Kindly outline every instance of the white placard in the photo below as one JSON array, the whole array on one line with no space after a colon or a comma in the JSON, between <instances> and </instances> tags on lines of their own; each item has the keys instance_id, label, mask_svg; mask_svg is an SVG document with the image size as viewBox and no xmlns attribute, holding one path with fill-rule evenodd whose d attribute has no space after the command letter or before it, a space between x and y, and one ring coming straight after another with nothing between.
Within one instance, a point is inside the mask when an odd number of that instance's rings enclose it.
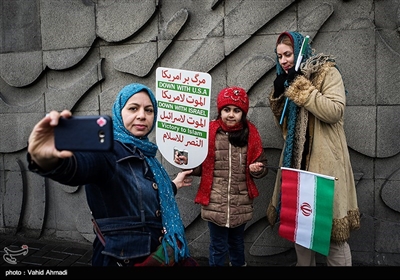
<instances>
[{"instance_id":1,"label":"white placard","mask_svg":"<svg viewBox=\"0 0 400 280\"><path fill-rule=\"evenodd\" d=\"M164 158L173 165L185 169L189 169L200 165L206 157L208 152L208 135L210 115L211 81L211 77L208 73L160 67L156 71L156 96L158 107L158 112L156 130L156 140L159 150ZM174 158L175 152L183 153L187 156L188 160L187 164L180 165L174 162Z\"/></svg>"}]
</instances>

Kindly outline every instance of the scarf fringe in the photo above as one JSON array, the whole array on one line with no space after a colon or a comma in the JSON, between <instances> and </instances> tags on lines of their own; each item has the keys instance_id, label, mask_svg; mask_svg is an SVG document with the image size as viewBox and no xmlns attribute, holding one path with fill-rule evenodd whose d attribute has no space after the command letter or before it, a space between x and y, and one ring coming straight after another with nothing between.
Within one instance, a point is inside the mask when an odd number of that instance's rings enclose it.
<instances>
[{"instance_id":1,"label":"scarf fringe","mask_svg":"<svg viewBox=\"0 0 400 280\"><path fill-rule=\"evenodd\" d=\"M165 264L169 265L170 259L169 261L169 257L172 257L171 250L171 246L174 251L174 256L173 254L174 259L172 261L173 263L177 263L181 260L186 258L189 257L189 253L188 249L187 244L184 237L182 236L174 236L166 234L162 240L162 244L164 251Z\"/></svg>"}]
</instances>

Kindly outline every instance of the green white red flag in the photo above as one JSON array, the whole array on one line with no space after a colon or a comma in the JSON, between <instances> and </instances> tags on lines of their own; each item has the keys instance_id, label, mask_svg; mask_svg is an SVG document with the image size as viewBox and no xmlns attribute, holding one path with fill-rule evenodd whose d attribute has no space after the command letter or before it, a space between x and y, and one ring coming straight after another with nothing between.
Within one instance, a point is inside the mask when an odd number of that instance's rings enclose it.
<instances>
[{"instance_id":1,"label":"green white red flag","mask_svg":"<svg viewBox=\"0 0 400 280\"><path fill-rule=\"evenodd\" d=\"M327 256L329 252L333 213L333 203L335 178L333 177L306 171L296 169L281 167L282 174L281 201L279 235L302 246Z\"/></svg>"}]
</instances>

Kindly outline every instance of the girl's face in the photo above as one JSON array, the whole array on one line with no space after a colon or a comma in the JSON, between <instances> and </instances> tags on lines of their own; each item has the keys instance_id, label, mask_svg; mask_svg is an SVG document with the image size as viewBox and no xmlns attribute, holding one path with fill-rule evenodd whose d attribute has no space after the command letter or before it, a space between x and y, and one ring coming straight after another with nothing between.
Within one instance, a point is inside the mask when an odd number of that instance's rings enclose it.
<instances>
[{"instance_id":1,"label":"girl's face","mask_svg":"<svg viewBox=\"0 0 400 280\"><path fill-rule=\"evenodd\" d=\"M285 72L288 73L288 70L294 66L294 54L293 49L292 47L282 43L277 45L276 49L279 63Z\"/></svg>"},{"instance_id":2,"label":"girl's face","mask_svg":"<svg viewBox=\"0 0 400 280\"><path fill-rule=\"evenodd\" d=\"M153 105L148 94L144 91L140 91L128 99L127 103L123 108L121 114L125 128L132 133L135 137L141 137L147 135L151 129L153 124L154 118L154 110Z\"/></svg>"},{"instance_id":3,"label":"girl's face","mask_svg":"<svg viewBox=\"0 0 400 280\"><path fill-rule=\"evenodd\" d=\"M243 113L241 109L238 107L231 105L227 105L229 106L225 106L221 111L221 118L225 125L229 126L233 126L241 122L242 117Z\"/></svg>"}]
</instances>

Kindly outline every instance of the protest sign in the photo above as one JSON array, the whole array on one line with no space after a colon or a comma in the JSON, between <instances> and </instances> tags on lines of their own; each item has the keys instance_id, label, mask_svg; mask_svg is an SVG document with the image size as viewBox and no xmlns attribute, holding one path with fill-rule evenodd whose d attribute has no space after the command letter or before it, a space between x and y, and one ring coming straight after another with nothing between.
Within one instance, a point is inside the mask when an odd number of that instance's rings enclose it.
<instances>
[{"instance_id":1,"label":"protest sign","mask_svg":"<svg viewBox=\"0 0 400 280\"><path fill-rule=\"evenodd\" d=\"M158 111L156 131L156 142L163 157L172 164L178 167L186 169L194 168L202 163L206 157L208 152L208 134L210 114L211 82L211 77L208 73L160 67L156 71L156 95L158 106ZM186 156L188 161L180 165L174 162L174 157L176 153L180 153Z\"/></svg>"}]
</instances>

